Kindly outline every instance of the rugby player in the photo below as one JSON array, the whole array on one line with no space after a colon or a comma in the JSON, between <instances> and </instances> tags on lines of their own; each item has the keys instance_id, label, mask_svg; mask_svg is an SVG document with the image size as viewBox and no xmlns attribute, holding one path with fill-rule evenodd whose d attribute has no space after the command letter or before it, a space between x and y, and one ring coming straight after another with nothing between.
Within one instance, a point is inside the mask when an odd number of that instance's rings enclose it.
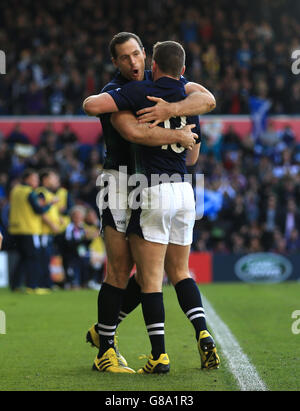
<instances>
[{"instance_id":1,"label":"rugby player","mask_svg":"<svg viewBox=\"0 0 300 411\"><path fill-rule=\"evenodd\" d=\"M115 210L108 209L100 210L102 217L102 223L104 230L104 237L107 249L108 265L107 277L99 293L98 302L98 325L89 329L88 338L94 345L101 346L93 367L100 371L123 372L132 372L126 365L126 360L115 352L114 341L114 335L117 324L122 318L139 304L141 296L139 284L133 276L130 280L125 294L125 289L133 264L132 257L125 236L125 222L126 206ZM144 70L145 53L138 37L130 33L120 33L111 41L111 48L112 60L120 72L110 85L105 87L102 94L87 98L83 106L88 115L97 115L102 112L103 96L111 98L106 92L116 89L120 89L129 80L140 80L150 78L150 73ZM132 131L128 137L129 141L145 145L154 146L180 143L183 147L193 148L195 134L191 133L192 124L186 126L180 130L164 129L160 127L151 128L146 124L139 124L135 123ZM130 155L129 144L110 126L110 114L106 116L100 116L107 145L107 155L104 170L119 180L123 180L118 170L121 164L128 166ZM176 115L199 114L209 111L214 107L214 100L210 93L200 86L188 83L184 86L186 92L198 90L183 101L163 104L164 115L172 113ZM183 143L179 133L185 129L189 131L192 141L187 144ZM127 190L123 200L127 204ZM97 339L96 329L100 339ZM156 112L156 118L160 119ZM126 175L124 181L126 187ZM120 310L121 314L118 321Z\"/></svg>"}]
</instances>

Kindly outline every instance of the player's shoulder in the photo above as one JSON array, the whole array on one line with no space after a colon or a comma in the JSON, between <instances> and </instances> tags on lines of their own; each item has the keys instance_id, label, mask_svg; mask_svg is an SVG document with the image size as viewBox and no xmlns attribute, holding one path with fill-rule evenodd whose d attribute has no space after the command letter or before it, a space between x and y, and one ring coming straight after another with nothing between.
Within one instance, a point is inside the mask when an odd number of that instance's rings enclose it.
<instances>
[{"instance_id":1,"label":"player's shoulder","mask_svg":"<svg viewBox=\"0 0 300 411\"><path fill-rule=\"evenodd\" d=\"M121 87L121 84L113 80L112 81L106 84L101 91L101 93L107 92L113 90L114 90Z\"/></svg>"},{"instance_id":2,"label":"player's shoulder","mask_svg":"<svg viewBox=\"0 0 300 411\"><path fill-rule=\"evenodd\" d=\"M184 84L184 85L188 83L189 82L185 77L181 75L180 78L180 82Z\"/></svg>"},{"instance_id":3,"label":"player's shoulder","mask_svg":"<svg viewBox=\"0 0 300 411\"><path fill-rule=\"evenodd\" d=\"M131 81L126 84L122 87L122 89L124 92L129 91L133 93L142 93L142 92L147 90L153 85L153 81L151 80L144 80L140 81Z\"/></svg>"},{"instance_id":4,"label":"player's shoulder","mask_svg":"<svg viewBox=\"0 0 300 411\"><path fill-rule=\"evenodd\" d=\"M121 87L128 82L127 81L120 73L117 73L113 79L102 88L101 93L116 89Z\"/></svg>"}]
</instances>

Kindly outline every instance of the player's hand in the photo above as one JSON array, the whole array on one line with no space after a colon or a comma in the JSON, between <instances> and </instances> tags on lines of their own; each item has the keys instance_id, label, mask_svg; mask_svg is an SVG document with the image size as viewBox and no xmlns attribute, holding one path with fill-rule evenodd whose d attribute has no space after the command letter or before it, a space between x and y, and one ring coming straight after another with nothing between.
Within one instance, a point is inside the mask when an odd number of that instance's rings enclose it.
<instances>
[{"instance_id":1,"label":"player's hand","mask_svg":"<svg viewBox=\"0 0 300 411\"><path fill-rule=\"evenodd\" d=\"M158 125L158 124L167 120L173 116L172 107L171 103L166 102L166 101L160 98L151 96L147 96L148 99L156 103L154 106L148 107L140 110L135 114L137 114L139 123L148 123L152 121L154 122L149 125L150 129Z\"/></svg>"},{"instance_id":2,"label":"player's hand","mask_svg":"<svg viewBox=\"0 0 300 411\"><path fill-rule=\"evenodd\" d=\"M57 196L53 197L52 201L51 202L52 206L53 205L59 202L60 201L59 197L55 197Z\"/></svg>"},{"instance_id":3,"label":"player's hand","mask_svg":"<svg viewBox=\"0 0 300 411\"><path fill-rule=\"evenodd\" d=\"M0 251L2 247L2 245L3 237L0 231Z\"/></svg>"},{"instance_id":4,"label":"player's hand","mask_svg":"<svg viewBox=\"0 0 300 411\"><path fill-rule=\"evenodd\" d=\"M196 140L198 137L198 135L197 134L192 132L192 129L195 128L195 124L189 124L178 130L180 134L180 141L178 141L179 144L185 148L189 150L192 150L196 142Z\"/></svg>"}]
</instances>

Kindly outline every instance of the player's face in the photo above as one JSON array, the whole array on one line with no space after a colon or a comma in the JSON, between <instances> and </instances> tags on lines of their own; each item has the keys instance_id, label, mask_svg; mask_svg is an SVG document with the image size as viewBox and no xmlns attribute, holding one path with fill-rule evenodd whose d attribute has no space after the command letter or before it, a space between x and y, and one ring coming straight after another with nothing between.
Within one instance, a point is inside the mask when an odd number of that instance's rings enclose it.
<instances>
[{"instance_id":1,"label":"player's face","mask_svg":"<svg viewBox=\"0 0 300 411\"><path fill-rule=\"evenodd\" d=\"M59 188L60 182L59 176L55 173L51 173L50 176L50 188L54 190L57 190Z\"/></svg>"},{"instance_id":2,"label":"player's face","mask_svg":"<svg viewBox=\"0 0 300 411\"><path fill-rule=\"evenodd\" d=\"M34 173L29 176L28 177L26 182L33 188L35 189L36 188L39 186L39 178L38 174L37 174Z\"/></svg>"},{"instance_id":3,"label":"player's face","mask_svg":"<svg viewBox=\"0 0 300 411\"><path fill-rule=\"evenodd\" d=\"M144 49L141 49L138 43L135 39L132 38L122 44L116 45L115 51L116 49L117 58L112 60L114 65L119 69L122 75L126 78L131 81L139 81L143 80L144 76L145 64L145 53Z\"/></svg>"}]
</instances>

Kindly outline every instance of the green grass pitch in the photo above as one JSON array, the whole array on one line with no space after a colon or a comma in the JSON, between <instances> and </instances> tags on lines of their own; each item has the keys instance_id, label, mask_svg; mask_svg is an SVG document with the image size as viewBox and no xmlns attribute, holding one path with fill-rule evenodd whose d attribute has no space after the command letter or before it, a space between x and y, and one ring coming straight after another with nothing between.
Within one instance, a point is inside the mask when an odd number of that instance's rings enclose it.
<instances>
[{"instance_id":1,"label":"green grass pitch","mask_svg":"<svg viewBox=\"0 0 300 411\"><path fill-rule=\"evenodd\" d=\"M199 358L193 328L179 308L174 289L170 286L164 286L164 292L166 319L166 346L171 362L171 370L169 374L160 376L150 375L121 375L92 372L91 367L97 351L84 342L87 329L96 321L97 292L92 290L72 291L57 291L45 296L18 294L5 289L0 289L0 310L4 311L6 318L6 334L0 334L0 391L43 391L47 390L76 391L235 391L240 390L219 349L222 362L220 369L211 371L201 371ZM292 313L296 310L300 310L300 283L287 283L268 285L253 285L240 283L200 285L200 289L232 332L269 390L300 390L300 334L292 334ZM119 348L132 368L137 369L144 365L145 361L138 358L141 354L150 354L150 345L143 321L140 306L129 315L119 327L118 334Z\"/></svg>"}]
</instances>

